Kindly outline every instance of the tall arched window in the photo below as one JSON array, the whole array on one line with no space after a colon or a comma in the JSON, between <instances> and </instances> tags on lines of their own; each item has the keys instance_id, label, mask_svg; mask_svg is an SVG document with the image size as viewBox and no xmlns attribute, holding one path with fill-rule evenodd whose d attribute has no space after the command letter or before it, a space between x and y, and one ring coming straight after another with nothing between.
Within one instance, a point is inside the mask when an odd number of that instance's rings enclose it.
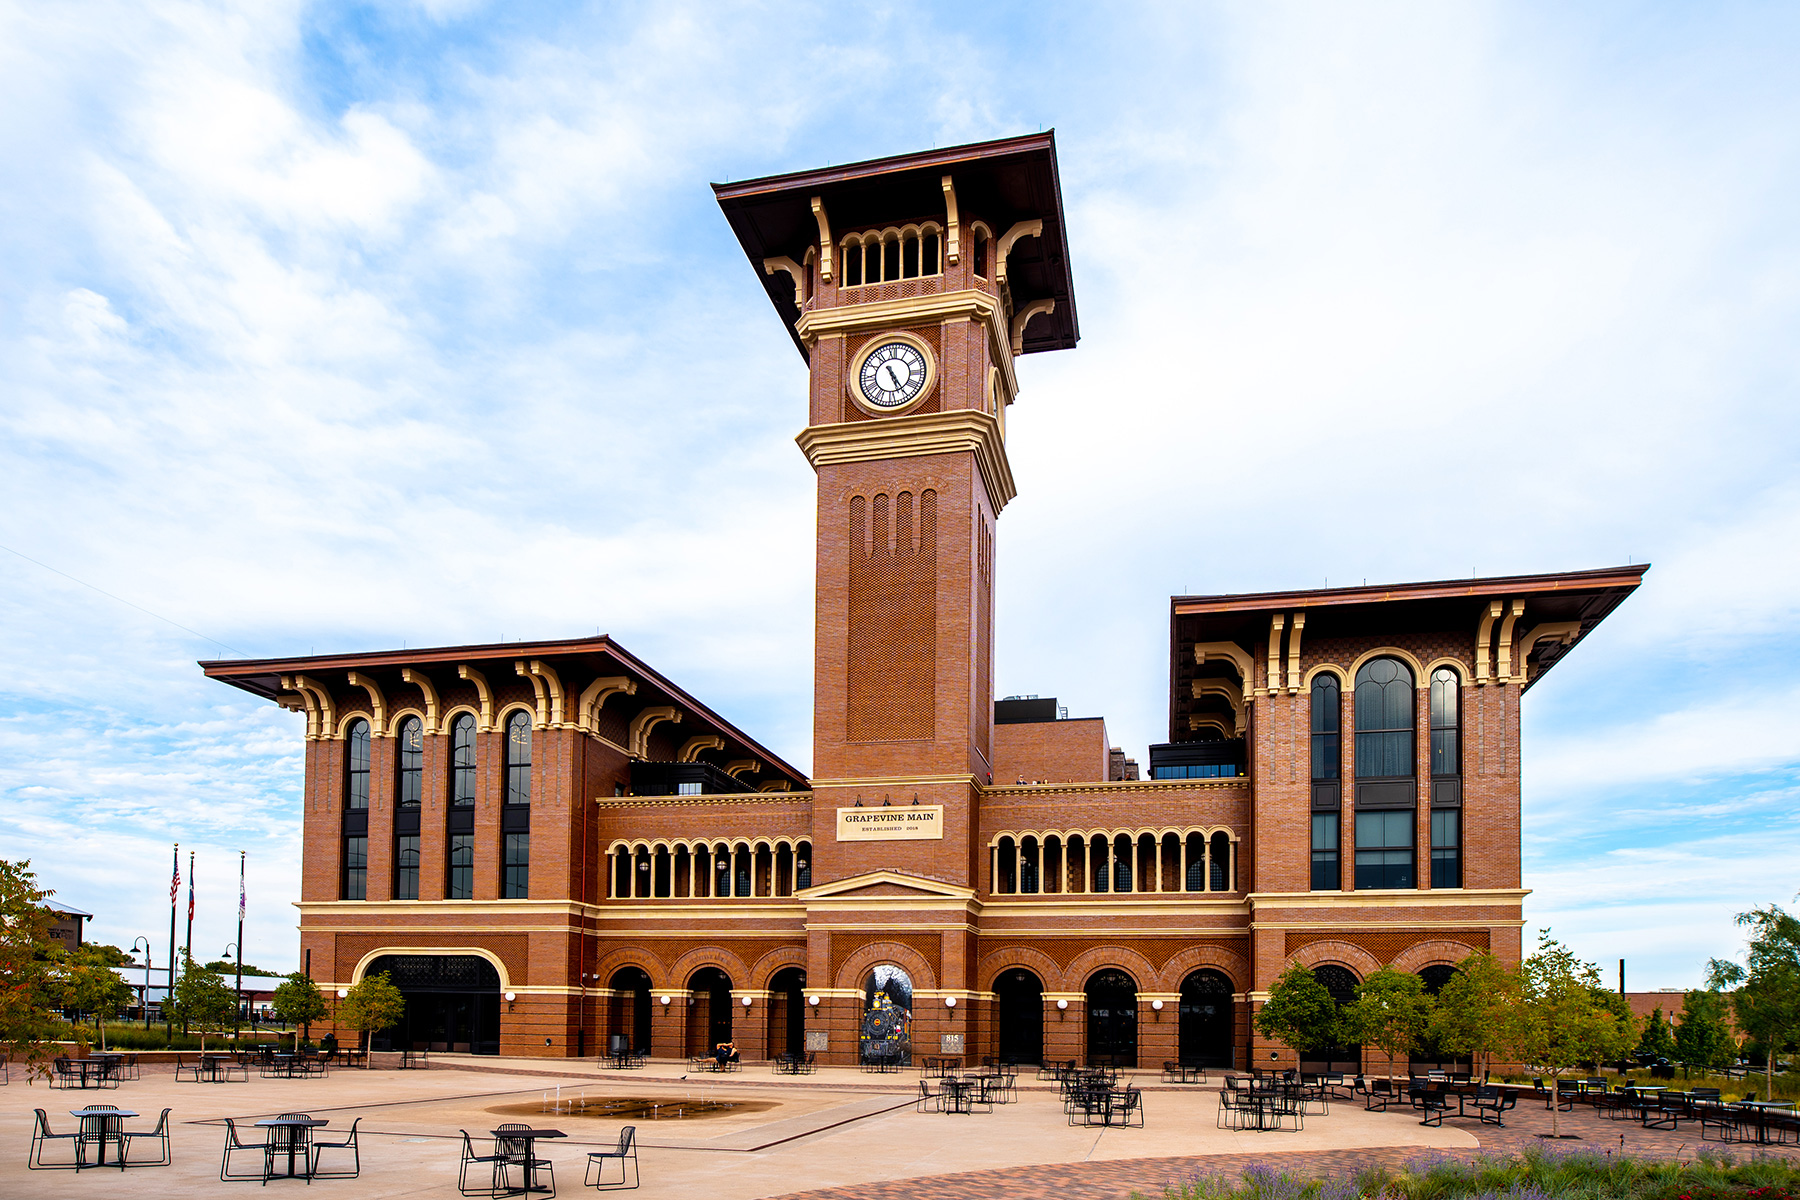
<instances>
[{"instance_id":1,"label":"tall arched window","mask_svg":"<svg viewBox=\"0 0 1800 1200\"><path fill-rule=\"evenodd\" d=\"M1392 658L1376 658L1357 671L1355 693L1355 767L1358 780L1411 777L1415 774L1413 693L1414 683L1411 671L1404 663Z\"/></svg>"},{"instance_id":2,"label":"tall arched window","mask_svg":"<svg viewBox=\"0 0 1800 1200\"><path fill-rule=\"evenodd\" d=\"M1310 886L1312 890L1338 890L1341 886L1339 812L1341 801L1341 717L1339 681L1335 675L1320 673L1314 677L1310 691L1311 763L1311 861Z\"/></svg>"},{"instance_id":3,"label":"tall arched window","mask_svg":"<svg viewBox=\"0 0 1800 1200\"><path fill-rule=\"evenodd\" d=\"M1453 780L1461 776L1460 709L1460 689L1458 673L1448 667L1440 667L1432 672L1430 691L1431 743L1431 773L1434 780ZM1454 787L1446 790L1452 794L1442 798L1443 802L1453 800L1455 791ZM1434 802L1440 802L1439 789L1434 786Z\"/></svg>"},{"instance_id":4,"label":"tall arched window","mask_svg":"<svg viewBox=\"0 0 1800 1200\"><path fill-rule=\"evenodd\" d=\"M396 739L398 747L398 779L397 802L400 807L419 807L422 796L423 758L422 723L418 718L409 716L401 722Z\"/></svg>"},{"instance_id":5,"label":"tall arched window","mask_svg":"<svg viewBox=\"0 0 1800 1200\"><path fill-rule=\"evenodd\" d=\"M345 737L348 772L346 808L352 810L367 809L369 805L370 785L370 729L368 721L358 718L350 723Z\"/></svg>"},{"instance_id":6,"label":"tall arched window","mask_svg":"<svg viewBox=\"0 0 1800 1200\"><path fill-rule=\"evenodd\" d=\"M452 720L451 731L450 802L452 806L471 806L475 801L476 765L476 728L474 716L462 712Z\"/></svg>"},{"instance_id":7,"label":"tall arched window","mask_svg":"<svg viewBox=\"0 0 1800 1200\"><path fill-rule=\"evenodd\" d=\"M514 710L507 718L505 747L506 783L505 803L512 805L530 804L531 796L531 766L532 732L530 715L521 710Z\"/></svg>"}]
</instances>

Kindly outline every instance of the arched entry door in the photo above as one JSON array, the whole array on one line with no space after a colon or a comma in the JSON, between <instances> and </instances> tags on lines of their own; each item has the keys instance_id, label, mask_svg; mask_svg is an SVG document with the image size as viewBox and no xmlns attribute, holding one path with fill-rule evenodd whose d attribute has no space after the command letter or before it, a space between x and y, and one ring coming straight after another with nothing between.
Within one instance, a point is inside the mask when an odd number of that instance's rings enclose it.
<instances>
[{"instance_id":1,"label":"arched entry door","mask_svg":"<svg viewBox=\"0 0 1800 1200\"><path fill-rule=\"evenodd\" d=\"M608 1000L605 1051L610 1054L634 1051L648 1055L651 1048L651 981L646 972L637 967L625 967L615 972L607 986L612 993Z\"/></svg>"},{"instance_id":2,"label":"arched entry door","mask_svg":"<svg viewBox=\"0 0 1800 1200\"><path fill-rule=\"evenodd\" d=\"M1089 979L1086 986L1087 1030L1087 1060L1090 1065L1105 1064L1127 1067L1137 1067L1137 991L1134 979L1122 970L1110 968L1098 972Z\"/></svg>"},{"instance_id":3,"label":"arched entry door","mask_svg":"<svg viewBox=\"0 0 1800 1200\"><path fill-rule=\"evenodd\" d=\"M721 969L708 967L697 971L689 980L689 997L690 1003L687 1031L687 1056L709 1055L718 1044L731 1042L733 1014L731 1000L731 980Z\"/></svg>"},{"instance_id":4,"label":"arched entry door","mask_svg":"<svg viewBox=\"0 0 1800 1200\"><path fill-rule=\"evenodd\" d=\"M1038 1064L1042 1062L1044 1021L1042 981L1032 971L1022 968L1012 968L1003 972L993 985L997 997L998 1053L1002 1062L1017 1064Z\"/></svg>"},{"instance_id":5,"label":"arched entry door","mask_svg":"<svg viewBox=\"0 0 1800 1200\"><path fill-rule=\"evenodd\" d=\"M1185 1064L1228 1068L1234 1066L1232 1041L1235 1029L1235 1010L1232 982L1218 970L1202 969L1191 973L1182 980L1179 1004L1179 1060Z\"/></svg>"},{"instance_id":6,"label":"arched entry door","mask_svg":"<svg viewBox=\"0 0 1800 1200\"><path fill-rule=\"evenodd\" d=\"M1362 1072L1362 1047L1355 1044L1342 1044L1301 1053L1301 1068L1303 1072L1341 1073L1352 1074ZM1314 968L1313 975L1327 990L1340 1008L1354 1002L1359 981L1354 973L1346 967L1335 964L1325 964Z\"/></svg>"},{"instance_id":7,"label":"arched entry door","mask_svg":"<svg viewBox=\"0 0 1800 1200\"><path fill-rule=\"evenodd\" d=\"M897 965L883 964L875 967L865 979L865 1007L859 1034L859 1060L865 1064L906 1065L911 1061L911 1021L913 1002L913 984L909 975Z\"/></svg>"},{"instance_id":8,"label":"arched entry door","mask_svg":"<svg viewBox=\"0 0 1800 1200\"><path fill-rule=\"evenodd\" d=\"M769 982L767 1046L770 1057L784 1053L797 1054L804 1052L804 1025L805 1015L804 990L806 975L799 967L789 967L777 972Z\"/></svg>"},{"instance_id":9,"label":"arched entry door","mask_svg":"<svg viewBox=\"0 0 1800 1200\"><path fill-rule=\"evenodd\" d=\"M430 1049L497 1055L499 1051L500 978L494 966L480 955L386 955L371 961L363 976L387 973L406 1001L406 1013L399 1024L371 1035L373 1049Z\"/></svg>"},{"instance_id":10,"label":"arched entry door","mask_svg":"<svg viewBox=\"0 0 1800 1200\"><path fill-rule=\"evenodd\" d=\"M1444 1053L1427 1035L1424 1043L1415 1050L1410 1058L1409 1068L1412 1074L1420 1075L1432 1070L1473 1073L1473 1058L1469 1055L1456 1056ZM1426 993L1435 997L1458 972L1456 965L1436 964L1424 967L1418 973Z\"/></svg>"}]
</instances>

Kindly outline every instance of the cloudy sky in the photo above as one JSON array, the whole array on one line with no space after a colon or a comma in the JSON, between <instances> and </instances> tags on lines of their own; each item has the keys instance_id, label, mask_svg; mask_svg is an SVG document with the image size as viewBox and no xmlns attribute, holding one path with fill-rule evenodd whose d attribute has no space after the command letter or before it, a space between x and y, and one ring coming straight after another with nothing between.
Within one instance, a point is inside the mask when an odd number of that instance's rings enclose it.
<instances>
[{"instance_id":1,"label":"cloudy sky","mask_svg":"<svg viewBox=\"0 0 1800 1200\"><path fill-rule=\"evenodd\" d=\"M247 959L292 970L301 720L201 678L194 660L608 633L801 766L809 762L812 475L791 439L804 422L804 371L706 184L1055 127L1083 336L1079 350L1026 359L1008 436L1021 494L1002 521L998 689L1056 696L1137 754L1165 736L1169 595L1655 563L1645 587L1531 694L1526 712L1527 915L1640 987L1687 985L1740 942L1730 915L1800 891L1800 561L1800 232L1800 10L1788 4L688 5L5 3L0 23L0 854L29 858L63 901L97 912L100 939L166 938L169 843L200 853L197 953L211 958L233 937L235 856L252 861Z\"/></svg>"}]
</instances>

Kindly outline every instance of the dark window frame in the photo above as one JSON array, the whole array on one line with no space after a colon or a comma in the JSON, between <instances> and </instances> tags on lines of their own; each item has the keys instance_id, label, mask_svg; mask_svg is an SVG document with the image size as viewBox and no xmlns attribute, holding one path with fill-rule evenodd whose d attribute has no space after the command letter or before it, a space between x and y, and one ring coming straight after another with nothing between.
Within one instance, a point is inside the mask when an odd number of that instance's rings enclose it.
<instances>
[{"instance_id":1,"label":"dark window frame","mask_svg":"<svg viewBox=\"0 0 1800 1200\"><path fill-rule=\"evenodd\" d=\"M501 899L527 899L529 894L530 832L503 834L501 894Z\"/></svg>"},{"instance_id":2,"label":"dark window frame","mask_svg":"<svg viewBox=\"0 0 1800 1200\"><path fill-rule=\"evenodd\" d=\"M343 865L341 883L341 899L358 901L367 899L368 838L366 834L348 834L343 837Z\"/></svg>"},{"instance_id":3,"label":"dark window frame","mask_svg":"<svg viewBox=\"0 0 1800 1200\"><path fill-rule=\"evenodd\" d=\"M370 805L370 794L372 743L370 724L366 718L357 717L350 722L345 731L345 752L346 774L345 808L352 811L367 810Z\"/></svg>"},{"instance_id":4,"label":"dark window frame","mask_svg":"<svg viewBox=\"0 0 1800 1200\"><path fill-rule=\"evenodd\" d=\"M1463 845L1462 812L1461 808L1445 807L1431 810L1431 888L1460 889L1463 885L1462 849Z\"/></svg>"},{"instance_id":5,"label":"dark window frame","mask_svg":"<svg viewBox=\"0 0 1800 1200\"><path fill-rule=\"evenodd\" d=\"M503 745L505 794L503 802L508 805L528 806L531 801L532 735L532 716L524 710L515 709L505 717Z\"/></svg>"},{"instance_id":6,"label":"dark window frame","mask_svg":"<svg viewBox=\"0 0 1800 1200\"><path fill-rule=\"evenodd\" d=\"M470 833L451 833L447 840L446 899L456 900L473 899L474 859L474 835Z\"/></svg>"},{"instance_id":7,"label":"dark window frame","mask_svg":"<svg viewBox=\"0 0 1800 1200\"><path fill-rule=\"evenodd\" d=\"M1355 821L1355 890L1408 890L1416 887L1417 822L1415 809L1375 809L1357 811ZM1405 832L1404 842L1392 840L1395 831ZM1374 836L1379 825L1379 838Z\"/></svg>"},{"instance_id":8,"label":"dark window frame","mask_svg":"<svg viewBox=\"0 0 1800 1200\"><path fill-rule=\"evenodd\" d=\"M450 738L451 742L449 772L449 803L451 807L469 807L475 803L477 760L477 731L475 718L471 713L457 713L451 720Z\"/></svg>"},{"instance_id":9,"label":"dark window frame","mask_svg":"<svg viewBox=\"0 0 1800 1200\"><path fill-rule=\"evenodd\" d=\"M418 808L422 802L423 768L423 729L421 720L414 715L403 718L396 732L396 805L405 808Z\"/></svg>"},{"instance_id":10,"label":"dark window frame","mask_svg":"<svg viewBox=\"0 0 1800 1200\"><path fill-rule=\"evenodd\" d=\"M1448 666L1439 666L1433 670L1430 679L1430 746L1431 774L1434 779L1458 778L1462 775L1461 744L1461 680L1459 672Z\"/></svg>"},{"instance_id":11,"label":"dark window frame","mask_svg":"<svg viewBox=\"0 0 1800 1200\"><path fill-rule=\"evenodd\" d=\"M399 834L395 840L394 877L394 900L419 900L421 840L418 834Z\"/></svg>"},{"instance_id":12,"label":"dark window frame","mask_svg":"<svg viewBox=\"0 0 1800 1200\"><path fill-rule=\"evenodd\" d=\"M1337 891L1342 889L1341 866L1341 838L1340 817L1337 810L1312 812L1311 817L1311 891Z\"/></svg>"},{"instance_id":13,"label":"dark window frame","mask_svg":"<svg viewBox=\"0 0 1800 1200\"><path fill-rule=\"evenodd\" d=\"M1391 655L1380 655L1363 664L1355 674L1353 707L1355 776L1358 781L1411 779L1416 777L1416 677L1409 664Z\"/></svg>"}]
</instances>

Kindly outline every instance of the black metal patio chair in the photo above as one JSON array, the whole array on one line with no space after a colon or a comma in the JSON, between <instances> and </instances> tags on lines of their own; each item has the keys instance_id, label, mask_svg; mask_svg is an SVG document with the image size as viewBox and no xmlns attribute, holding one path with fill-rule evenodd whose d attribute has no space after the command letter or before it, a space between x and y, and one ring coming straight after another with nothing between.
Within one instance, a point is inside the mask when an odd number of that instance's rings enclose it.
<instances>
[{"instance_id":1,"label":"black metal patio chair","mask_svg":"<svg viewBox=\"0 0 1800 1200\"><path fill-rule=\"evenodd\" d=\"M164 1107L154 1128L147 1130L120 1129L120 1167L134 1166L165 1166L173 1164L169 1125L170 1108ZM159 1144L159 1156L153 1160L129 1161L132 1146L139 1141L152 1141Z\"/></svg>"},{"instance_id":2,"label":"black metal patio chair","mask_svg":"<svg viewBox=\"0 0 1800 1200\"><path fill-rule=\"evenodd\" d=\"M637 1188L641 1182L634 1126L625 1126L621 1131L616 1149L608 1151L589 1152L583 1184L598 1190L631 1190ZM621 1165L621 1179L616 1183L606 1180L607 1165L615 1160Z\"/></svg>"},{"instance_id":3,"label":"black metal patio chair","mask_svg":"<svg viewBox=\"0 0 1800 1200\"><path fill-rule=\"evenodd\" d=\"M46 1111L38 1107L35 1111L35 1125L27 1162L28 1169L38 1170L49 1169L72 1169L79 1171L83 1165L81 1136L80 1132L56 1133L50 1129ZM67 1142L74 1152L74 1160L68 1163L48 1163L42 1160L45 1147L58 1142Z\"/></svg>"}]
</instances>

